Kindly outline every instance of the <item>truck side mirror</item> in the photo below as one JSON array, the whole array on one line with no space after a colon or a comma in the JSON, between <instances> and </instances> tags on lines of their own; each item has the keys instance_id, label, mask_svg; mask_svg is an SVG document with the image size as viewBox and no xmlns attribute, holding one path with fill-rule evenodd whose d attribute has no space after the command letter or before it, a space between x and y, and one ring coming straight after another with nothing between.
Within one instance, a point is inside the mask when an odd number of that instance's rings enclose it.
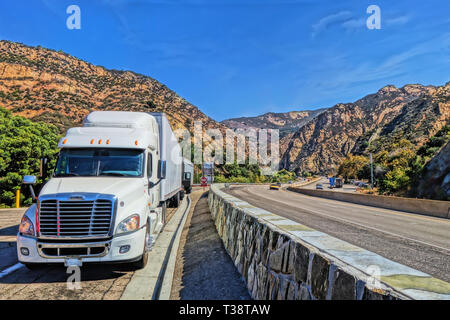
<instances>
[{"instance_id":1,"label":"truck side mirror","mask_svg":"<svg viewBox=\"0 0 450 320\"><path fill-rule=\"evenodd\" d=\"M31 175L27 175L23 177L23 182L21 182L25 185L32 185L36 184L37 178L36 180L36 176Z\"/></svg>"},{"instance_id":2,"label":"truck side mirror","mask_svg":"<svg viewBox=\"0 0 450 320\"><path fill-rule=\"evenodd\" d=\"M161 179L165 179L166 177L166 161L160 160L158 162L158 178Z\"/></svg>"},{"instance_id":3,"label":"truck side mirror","mask_svg":"<svg viewBox=\"0 0 450 320\"><path fill-rule=\"evenodd\" d=\"M29 185L30 191L30 192L32 196L33 201L37 199L36 198L34 190L32 186L32 185L36 184L37 178L36 180L36 176L30 175L25 175L22 182L25 185Z\"/></svg>"}]
</instances>

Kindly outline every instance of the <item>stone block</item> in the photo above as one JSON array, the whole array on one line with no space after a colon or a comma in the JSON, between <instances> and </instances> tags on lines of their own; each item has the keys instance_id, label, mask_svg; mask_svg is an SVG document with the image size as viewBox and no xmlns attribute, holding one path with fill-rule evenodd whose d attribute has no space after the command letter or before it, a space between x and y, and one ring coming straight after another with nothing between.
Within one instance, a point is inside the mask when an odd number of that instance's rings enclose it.
<instances>
[{"instance_id":1,"label":"stone block","mask_svg":"<svg viewBox=\"0 0 450 320\"><path fill-rule=\"evenodd\" d=\"M277 273L281 271L282 267L283 253L284 252L283 248L280 248L280 249L273 251L269 256L269 268Z\"/></svg>"},{"instance_id":2,"label":"stone block","mask_svg":"<svg viewBox=\"0 0 450 320\"><path fill-rule=\"evenodd\" d=\"M315 299L325 300L327 296L328 286L328 276L329 272L330 262L321 256L316 254L313 257L311 273L311 291Z\"/></svg>"},{"instance_id":3,"label":"stone block","mask_svg":"<svg viewBox=\"0 0 450 320\"><path fill-rule=\"evenodd\" d=\"M287 291L286 300L295 300L297 295L298 289L297 283L295 281L289 280L288 288Z\"/></svg>"},{"instance_id":4,"label":"stone block","mask_svg":"<svg viewBox=\"0 0 450 320\"><path fill-rule=\"evenodd\" d=\"M298 292L296 298L296 300L310 300L312 299L309 288L304 284L301 284L299 287Z\"/></svg>"},{"instance_id":5,"label":"stone block","mask_svg":"<svg viewBox=\"0 0 450 320\"><path fill-rule=\"evenodd\" d=\"M288 251L285 268L284 269L284 273L288 274L293 275L294 271L295 250L295 241L291 241L293 240L289 241L289 246Z\"/></svg>"},{"instance_id":6,"label":"stone block","mask_svg":"<svg viewBox=\"0 0 450 320\"><path fill-rule=\"evenodd\" d=\"M294 269L294 278L297 283L305 282L306 284L307 279L309 260L310 250L304 246L299 243L295 243L294 254L293 271Z\"/></svg>"},{"instance_id":7,"label":"stone block","mask_svg":"<svg viewBox=\"0 0 450 320\"><path fill-rule=\"evenodd\" d=\"M331 298L333 300L356 300L356 278L338 267L334 275L334 279L332 287Z\"/></svg>"}]
</instances>

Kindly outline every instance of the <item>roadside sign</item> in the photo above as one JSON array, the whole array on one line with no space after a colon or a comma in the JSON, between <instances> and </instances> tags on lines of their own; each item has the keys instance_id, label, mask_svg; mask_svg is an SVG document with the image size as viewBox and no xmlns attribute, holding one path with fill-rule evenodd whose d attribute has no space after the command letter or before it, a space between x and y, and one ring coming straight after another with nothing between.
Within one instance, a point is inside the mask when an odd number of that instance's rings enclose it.
<instances>
[{"instance_id":1,"label":"roadside sign","mask_svg":"<svg viewBox=\"0 0 450 320\"><path fill-rule=\"evenodd\" d=\"M203 187L207 186L208 179L206 177L202 177L201 180L201 184Z\"/></svg>"}]
</instances>

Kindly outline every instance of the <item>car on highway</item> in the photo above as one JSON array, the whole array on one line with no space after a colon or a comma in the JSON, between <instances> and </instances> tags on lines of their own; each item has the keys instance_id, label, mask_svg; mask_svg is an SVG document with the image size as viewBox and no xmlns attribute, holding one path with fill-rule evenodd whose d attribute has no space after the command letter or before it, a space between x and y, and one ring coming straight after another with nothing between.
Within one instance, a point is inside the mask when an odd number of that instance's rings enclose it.
<instances>
[{"instance_id":1,"label":"car on highway","mask_svg":"<svg viewBox=\"0 0 450 320\"><path fill-rule=\"evenodd\" d=\"M316 185L316 189L323 190L323 185L319 183L317 184Z\"/></svg>"},{"instance_id":2,"label":"car on highway","mask_svg":"<svg viewBox=\"0 0 450 320\"><path fill-rule=\"evenodd\" d=\"M281 183L277 182L279 183L272 183L269 188L271 190L279 190L281 186Z\"/></svg>"}]
</instances>

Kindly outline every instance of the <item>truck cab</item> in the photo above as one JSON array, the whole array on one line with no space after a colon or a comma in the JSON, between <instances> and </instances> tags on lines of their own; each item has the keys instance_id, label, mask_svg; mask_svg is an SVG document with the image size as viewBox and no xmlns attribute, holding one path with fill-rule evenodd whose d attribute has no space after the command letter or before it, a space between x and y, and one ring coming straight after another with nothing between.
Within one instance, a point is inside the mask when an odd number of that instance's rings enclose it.
<instances>
[{"instance_id":1,"label":"truck cab","mask_svg":"<svg viewBox=\"0 0 450 320\"><path fill-rule=\"evenodd\" d=\"M138 268L144 267L148 259L148 253L165 223L167 203L179 205L174 199L179 199L181 190L181 149L176 141L164 114L151 114L136 112L102 111L89 114L81 127L69 129L59 143L60 151L53 177L42 188L36 202L25 213L20 226L17 240L18 260L31 268L39 264L58 263L81 266L85 263L93 262L132 263Z\"/></svg>"}]
</instances>

